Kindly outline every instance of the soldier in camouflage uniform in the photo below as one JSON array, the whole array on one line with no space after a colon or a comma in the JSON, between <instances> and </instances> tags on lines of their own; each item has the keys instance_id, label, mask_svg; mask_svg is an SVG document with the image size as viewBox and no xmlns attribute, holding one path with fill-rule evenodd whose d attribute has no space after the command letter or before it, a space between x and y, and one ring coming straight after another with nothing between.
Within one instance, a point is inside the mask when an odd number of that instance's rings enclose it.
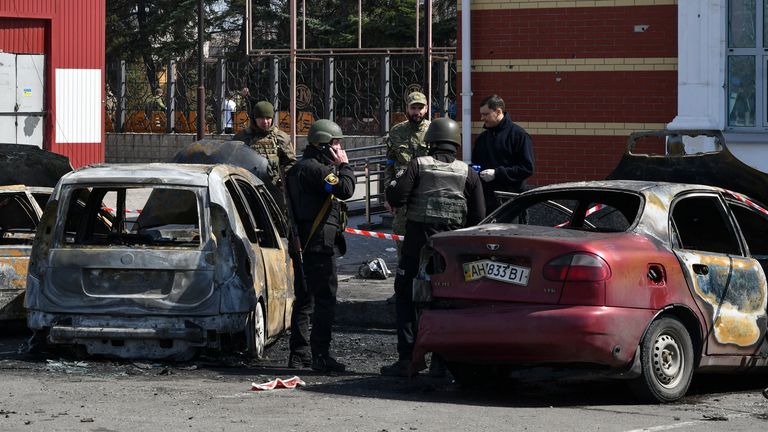
<instances>
[{"instance_id":1,"label":"soldier in camouflage uniform","mask_svg":"<svg viewBox=\"0 0 768 432\"><path fill-rule=\"evenodd\" d=\"M420 92L411 92L406 99L407 107L407 120L394 126L385 140L387 151L386 185L388 185L402 175L410 162L414 158L427 155L428 147L424 140L424 136L430 124L427 118L428 107L426 96ZM406 218L405 207L390 210L394 211L393 232L399 235L405 235ZM402 246L402 242L397 240L398 260Z\"/></svg>"},{"instance_id":2,"label":"soldier in camouflage uniform","mask_svg":"<svg viewBox=\"0 0 768 432\"><path fill-rule=\"evenodd\" d=\"M273 125L274 109L273 105L267 101L259 101L253 108L250 114L251 123L249 127L235 135L232 139L236 141L241 141L269 160L269 163L273 184L280 187L280 168L285 172L296 162L295 154L288 135Z\"/></svg>"}]
</instances>

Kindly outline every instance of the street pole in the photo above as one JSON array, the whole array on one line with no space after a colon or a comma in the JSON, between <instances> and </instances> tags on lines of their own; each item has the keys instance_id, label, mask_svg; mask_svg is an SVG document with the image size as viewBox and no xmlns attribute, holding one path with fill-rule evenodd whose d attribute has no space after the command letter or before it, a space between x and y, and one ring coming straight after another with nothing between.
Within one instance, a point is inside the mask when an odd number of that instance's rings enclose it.
<instances>
[{"instance_id":1,"label":"street pole","mask_svg":"<svg viewBox=\"0 0 768 432\"><path fill-rule=\"evenodd\" d=\"M297 6L296 4L297 0L290 0L290 87L290 131L291 141L294 148L294 153L296 150L296 140L297 136L296 125L297 121L296 112L296 70L297 40Z\"/></svg>"},{"instance_id":2,"label":"street pole","mask_svg":"<svg viewBox=\"0 0 768 432\"><path fill-rule=\"evenodd\" d=\"M425 23L424 28L425 34L424 55L425 67L424 88L427 99L428 111L426 115L428 119L431 119L432 103L432 0L425 0Z\"/></svg>"},{"instance_id":3,"label":"street pole","mask_svg":"<svg viewBox=\"0 0 768 432\"><path fill-rule=\"evenodd\" d=\"M420 28L419 30L420 12L420 0L416 0L415 2L416 6L416 10L415 17L416 15L415 24L415 47L418 48L419 46Z\"/></svg>"},{"instance_id":4,"label":"street pole","mask_svg":"<svg viewBox=\"0 0 768 432\"><path fill-rule=\"evenodd\" d=\"M197 70L198 76L197 107L197 140L201 140L204 138L205 124L205 92L203 72L203 49L204 29L203 0L198 0L198 66Z\"/></svg>"},{"instance_id":5,"label":"street pole","mask_svg":"<svg viewBox=\"0 0 768 432\"><path fill-rule=\"evenodd\" d=\"M362 49L362 0L358 0L358 49Z\"/></svg>"},{"instance_id":6,"label":"street pole","mask_svg":"<svg viewBox=\"0 0 768 432\"><path fill-rule=\"evenodd\" d=\"M302 0L302 49L306 49L306 0Z\"/></svg>"}]
</instances>

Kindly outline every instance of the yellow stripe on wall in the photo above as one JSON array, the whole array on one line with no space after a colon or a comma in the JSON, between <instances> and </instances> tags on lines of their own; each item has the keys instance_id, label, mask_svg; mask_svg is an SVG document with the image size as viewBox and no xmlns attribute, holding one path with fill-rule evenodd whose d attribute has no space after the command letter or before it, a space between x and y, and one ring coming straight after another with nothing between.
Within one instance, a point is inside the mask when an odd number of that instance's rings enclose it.
<instances>
[{"instance_id":1,"label":"yellow stripe on wall","mask_svg":"<svg viewBox=\"0 0 768 432\"><path fill-rule=\"evenodd\" d=\"M472 61L472 72L583 72L606 71L677 71L677 57L660 57L658 58L579 58L557 59L481 59ZM461 61L458 61L457 70L461 69Z\"/></svg>"},{"instance_id":2,"label":"yellow stripe on wall","mask_svg":"<svg viewBox=\"0 0 768 432\"><path fill-rule=\"evenodd\" d=\"M679 2L676 0L574 0L570 1L540 0L471 0L471 10L491 10L514 9L532 9L555 8L575 8L598 7L616 7L639 6L670 5L675 5ZM459 0L458 7L461 11L461 2Z\"/></svg>"},{"instance_id":3,"label":"yellow stripe on wall","mask_svg":"<svg viewBox=\"0 0 768 432\"><path fill-rule=\"evenodd\" d=\"M631 133L639 131L666 129L666 123L595 123L573 122L519 122L515 121L515 123L521 126L531 135L551 135L574 136L627 136ZM484 130L482 122L476 121L472 123L472 134L479 134Z\"/></svg>"}]
</instances>

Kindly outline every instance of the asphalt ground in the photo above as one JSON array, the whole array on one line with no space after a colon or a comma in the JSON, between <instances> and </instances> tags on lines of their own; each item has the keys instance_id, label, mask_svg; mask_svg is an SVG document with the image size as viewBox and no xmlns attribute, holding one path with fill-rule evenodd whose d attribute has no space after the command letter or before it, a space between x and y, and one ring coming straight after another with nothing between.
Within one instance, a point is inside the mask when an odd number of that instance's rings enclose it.
<instances>
[{"instance_id":1,"label":"asphalt ground","mask_svg":"<svg viewBox=\"0 0 768 432\"><path fill-rule=\"evenodd\" d=\"M347 253L343 256L337 258L337 267L339 283L337 295L336 325L375 328L393 328L395 323L394 303L387 303L387 299L394 294L394 276L397 266L397 255L395 241L346 233ZM370 279L365 279L359 276L359 266L377 258L382 258L391 272L391 276L384 280ZM357 228L367 222L363 216L355 216L350 218L348 226ZM390 229L379 230L375 228L371 231L391 233ZM377 221L380 217L374 215L373 222Z\"/></svg>"}]
</instances>

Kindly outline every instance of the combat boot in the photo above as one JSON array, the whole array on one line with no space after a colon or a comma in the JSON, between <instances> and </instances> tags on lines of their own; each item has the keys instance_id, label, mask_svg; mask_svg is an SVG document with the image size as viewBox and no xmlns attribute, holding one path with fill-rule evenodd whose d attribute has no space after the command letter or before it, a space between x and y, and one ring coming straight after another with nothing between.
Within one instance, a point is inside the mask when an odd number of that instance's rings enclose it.
<instances>
[{"instance_id":1,"label":"combat boot","mask_svg":"<svg viewBox=\"0 0 768 432\"><path fill-rule=\"evenodd\" d=\"M320 372L343 372L346 370L346 366L339 362L329 355L319 355L313 356L311 367L314 370Z\"/></svg>"},{"instance_id":2,"label":"combat boot","mask_svg":"<svg viewBox=\"0 0 768 432\"><path fill-rule=\"evenodd\" d=\"M312 360L308 355L299 353L291 353L289 357L287 368L292 369L306 369L312 367Z\"/></svg>"}]
</instances>

